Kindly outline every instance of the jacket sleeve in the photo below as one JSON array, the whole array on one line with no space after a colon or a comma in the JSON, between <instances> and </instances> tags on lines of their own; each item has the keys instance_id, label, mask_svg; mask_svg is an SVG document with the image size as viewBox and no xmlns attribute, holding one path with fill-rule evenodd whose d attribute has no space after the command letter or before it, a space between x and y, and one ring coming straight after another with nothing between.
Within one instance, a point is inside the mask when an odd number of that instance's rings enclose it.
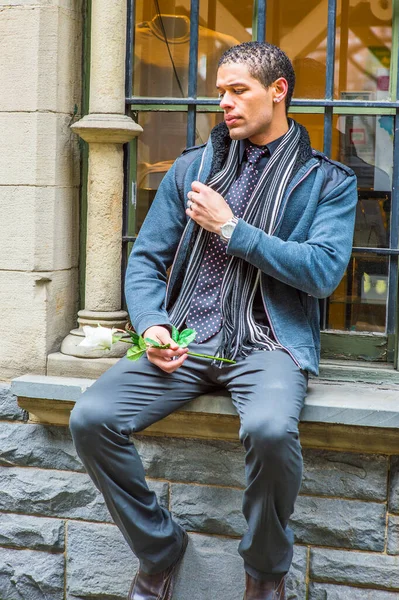
<instances>
[{"instance_id":1,"label":"jacket sleeve","mask_svg":"<svg viewBox=\"0 0 399 600\"><path fill-rule=\"evenodd\" d=\"M268 275L317 298L323 298L332 294L342 279L351 254L357 199L356 175L349 175L340 184L319 200L317 208L305 242L285 241L267 234L261 230L241 220L237 224L227 248L227 253L242 258L255 266Z\"/></svg>"},{"instance_id":2,"label":"jacket sleeve","mask_svg":"<svg viewBox=\"0 0 399 600\"><path fill-rule=\"evenodd\" d=\"M175 178L176 164L175 162L163 179L133 247L128 263L125 279L125 296L130 319L135 330L141 334L152 325L171 325L165 307L165 300L167 280L167 270L171 265L183 231L187 221L184 203L179 194Z\"/></svg>"}]
</instances>

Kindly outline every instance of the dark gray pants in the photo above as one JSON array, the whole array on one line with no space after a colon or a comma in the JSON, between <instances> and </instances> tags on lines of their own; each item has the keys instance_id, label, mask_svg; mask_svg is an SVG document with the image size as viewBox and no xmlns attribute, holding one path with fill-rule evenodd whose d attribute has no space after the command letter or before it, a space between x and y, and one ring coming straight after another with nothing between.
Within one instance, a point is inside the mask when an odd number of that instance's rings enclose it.
<instances>
[{"instance_id":1,"label":"dark gray pants","mask_svg":"<svg viewBox=\"0 0 399 600\"><path fill-rule=\"evenodd\" d=\"M293 534L287 525L300 487L302 474L302 458L298 432L299 417L306 392L307 377L284 351L256 351L246 358L220 369L209 360L191 357L174 374L166 374L143 357L137 363L122 359L98 379L80 398L72 412L70 426L77 451L87 471L104 497L110 513L146 572L153 573L163 570L173 563L181 548L182 532L167 510L159 506L155 494L148 489L141 460L129 436L146 428L201 394L225 388L229 391L240 418L240 439L246 451L245 468L247 483L243 501L243 512L249 527L238 547L247 572L259 579L277 579L287 572L292 560ZM191 344L189 350L213 354L218 346L219 335L202 345Z\"/></svg>"}]
</instances>

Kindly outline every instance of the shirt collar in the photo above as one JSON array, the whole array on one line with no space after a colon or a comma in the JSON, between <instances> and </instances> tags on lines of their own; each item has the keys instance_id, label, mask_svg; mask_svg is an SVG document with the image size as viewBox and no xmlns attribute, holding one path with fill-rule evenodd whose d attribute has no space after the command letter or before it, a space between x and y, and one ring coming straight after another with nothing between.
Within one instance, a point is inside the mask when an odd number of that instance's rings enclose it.
<instances>
[{"instance_id":1,"label":"shirt collar","mask_svg":"<svg viewBox=\"0 0 399 600\"><path fill-rule=\"evenodd\" d=\"M243 139L245 140L240 140L239 151L239 161L240 165L243 161L245 156L245 150L247 146L252 145L250 141L247 139ZM266 145L261 147L267 148L269 156L271 156L278 146L284 135L283 135Z\"/></svg>"}]
</instances>

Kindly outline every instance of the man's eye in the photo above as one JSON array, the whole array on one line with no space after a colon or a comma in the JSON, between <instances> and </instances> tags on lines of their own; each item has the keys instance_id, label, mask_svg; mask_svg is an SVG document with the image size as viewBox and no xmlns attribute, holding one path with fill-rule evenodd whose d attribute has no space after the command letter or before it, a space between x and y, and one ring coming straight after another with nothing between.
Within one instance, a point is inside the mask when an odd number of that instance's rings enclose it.
<instances>
[{"instance_id":1,"label":"man's eye","mask_svg":"<svg viewBox=\"0 0 399 600\"><path fill-rule=\"evenodd\" d=\"M223 98L224 92L219 92L218 94L218 98L221 99Z\"/></svg>"},{"instance_id":2,"label":"man's eye","mask_svg":"<svg viewBox=\"0 0 399 600\"><path fill-rule=\"evenodd\" d=\"M233 93L237 94L241 94L245 91L241 89L237 89L233 91L235 92Z\"/></svg>"}]
</instances>

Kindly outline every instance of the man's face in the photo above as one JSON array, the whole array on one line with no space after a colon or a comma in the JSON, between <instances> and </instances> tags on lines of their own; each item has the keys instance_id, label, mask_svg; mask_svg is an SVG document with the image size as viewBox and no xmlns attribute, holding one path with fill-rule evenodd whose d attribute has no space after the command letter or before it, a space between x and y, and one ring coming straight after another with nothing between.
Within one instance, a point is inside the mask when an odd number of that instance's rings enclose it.
<instances>
[{"instance_id":1,"label":"man's face","mask_svg":"<svg viewBox=\"0 0 399 600\"><path fill-rule=\"evenodd\" d=\"M286 125L285 111L281 105L277 115L274 99L277 91L273 85L266 89L258 80L251 76L246 66L241 63L228 63L218 68L217 80L216 84L221 98L220 105L224 112L224 119L229 130L230 136L233 140L247 139L256 144L265 144L274 139L270 135L274 129L281 127L281 123L276 123L276 120L284 120Z\"/></svg>"}]
</instances>

